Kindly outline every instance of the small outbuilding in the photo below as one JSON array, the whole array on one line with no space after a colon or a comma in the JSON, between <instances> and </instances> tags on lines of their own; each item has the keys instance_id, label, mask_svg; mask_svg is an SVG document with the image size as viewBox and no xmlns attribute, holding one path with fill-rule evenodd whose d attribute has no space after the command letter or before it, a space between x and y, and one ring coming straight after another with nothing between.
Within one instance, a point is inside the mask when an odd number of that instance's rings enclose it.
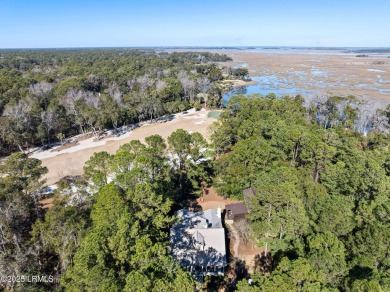
<instances>
[{"instance_id":1,"label":"small outbuilding","mask_svg":"<svg viewBox=\"0 0 390 292\"><path fill-rule=\"evenodd\" d=\"M242 192L244 200L246 204L249 204L252 198L256 196L256 192L254 188L253 187L249 187L249 188L243 190Z\"/></svg>"},{"instance_id":2,"label":"small outbuilding","mask_svg":"<svg viewBox=\"0 0 390 292\"><path fill-rule=\"evenodd\" d=\"M227 204L225 207L226 212L226 216L225 219L227 223L233 223L233 222L241 219L245 219L245 218L248 213L248 209L246 205L244 203L240 202L240 203Z\"/></svg>"}]
</instances>

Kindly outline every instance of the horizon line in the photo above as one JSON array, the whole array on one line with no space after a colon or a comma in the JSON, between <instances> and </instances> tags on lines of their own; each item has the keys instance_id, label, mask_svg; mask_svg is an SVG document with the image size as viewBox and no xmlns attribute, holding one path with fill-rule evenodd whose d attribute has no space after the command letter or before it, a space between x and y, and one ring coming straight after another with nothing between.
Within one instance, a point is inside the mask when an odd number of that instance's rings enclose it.
<instances>
[{"instance_id":1,"label":"horizon line","mask_svg":"<svg viewBox=\"0 0 390 292\"><path fill-rule=\"evenodd\" d=\"M259 46L255 45L240 45L236 46L232 45L208 46L199 45L193 46L184 45L176 46L169 46L165 45L161 46L157 45L151 46L92 46L58 47L10 47L0 48L0 50L31 50L64 49L161 49L159 48L168 49L188 49L197 48L218 49L231 48L248 49L255 49L259 48L266 49L278 49L282 48L293 49L353 49L390 49L390 47L379 47L375 46L371 47L361 46L294 46L282 45L284 46L266 45Z\"/></svg>"}]
</instances>

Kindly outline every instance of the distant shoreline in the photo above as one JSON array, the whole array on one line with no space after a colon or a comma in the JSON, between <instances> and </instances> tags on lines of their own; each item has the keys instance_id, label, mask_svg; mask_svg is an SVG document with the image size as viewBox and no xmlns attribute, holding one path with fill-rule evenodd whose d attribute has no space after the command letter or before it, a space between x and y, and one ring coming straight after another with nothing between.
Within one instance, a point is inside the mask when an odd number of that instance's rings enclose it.
<instances>
[{"instance_id":1,"label":"distant shoreline","mask_svg":"<svg viewBox=\"0 0 390 292\"><path fill-rule=\"evenodd\" d=\"M332 47L326 46L324 47L312 46L244 46L176 46L131 46L127 47L62 47L40 48L0 48L0 51L9 51L44 50L42 51L49 50L158 50L202 50L245 51L272 51L279 50L284 51L293 50L297 51L301 50L308 51L341 51L345 53L377 53L390 54L390 47Z\"/></svg>"},{"instance_id":2,"label":"distant shoreline","mask_svg":"<svg viewBox=\"0 0 390 292\"><path fill-rule=\"evenodd\" d=\"M315 55L312 51L299 53L295 50L286 51L280 50L281 53L272 53L261 51L243 51L223 52L234 60L227 62L223 66L244 66L248 69L250 77L259 84L245 89L252 93L259 93L265 95L269 93L279 93L283 95L291 95L298 94L310 98L317 95L346 96L352 95L364 100L379 103L374 107L382 107L390 104L390 59L385 55L372 54L365 58L358 57L354 54L339 53L330 51L325 52L319 51Z\"/></svg>"}]
</instances>

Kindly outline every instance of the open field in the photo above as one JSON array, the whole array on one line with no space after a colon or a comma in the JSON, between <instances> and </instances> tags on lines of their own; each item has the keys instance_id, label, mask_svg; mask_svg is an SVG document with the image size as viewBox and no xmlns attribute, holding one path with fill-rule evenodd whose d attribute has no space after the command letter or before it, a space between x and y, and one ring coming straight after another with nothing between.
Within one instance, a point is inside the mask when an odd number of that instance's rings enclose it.
<instances>
[{"instance_id":1,"label":"open field","mask_svg":"<svg viewBox=\"0 0 390 292\"><path fill-rule=\"evenodd\" d=\"M309 52L305 53L272 53L240 51L220 51L233 58L233 62L221 63L225 66L239 66L248 68L251 76L262 76L269 77L267 81L272 81L265 86L283 87L288 89L297 88L305 90L312 90L316 94L325 94L345 96L353 95L386 103L390 103L390 59L386 55L380 56L358 57L348 54L335 54L324 52L313 54Z\"/></svg>"},{"instance_id":2,"label":"open field","mask_svg":"<svg viewBox=\"0 0 390 292\"><path fill-rule=\"evenodd\" d=\"M42 165L47 167L49 171L44 177L47 181L47 185L53 184L63 177L69 175L81 175L83 172L83 167L85 163L95 152L106 151L112 154L116 152L120 146L132 140L139 140L143 141L146 137L157 133L165 139L174 131L181 128L191 132L200 132L204 137L209 138L209 134L207 130L208 126L212 124L216 119L208 117L209 110L204 109L198 112L191 110L186 114L180 113L175 115L173 120L162 123L157 122L152 124L146 124L127 133L122 136L113 138L108 138L100 141L94 142L92 138L81 141L76 146L59 151L55 151L55 149L34 153L31 157L37 158L42 160Z\"/></svg>"}]
</instances>

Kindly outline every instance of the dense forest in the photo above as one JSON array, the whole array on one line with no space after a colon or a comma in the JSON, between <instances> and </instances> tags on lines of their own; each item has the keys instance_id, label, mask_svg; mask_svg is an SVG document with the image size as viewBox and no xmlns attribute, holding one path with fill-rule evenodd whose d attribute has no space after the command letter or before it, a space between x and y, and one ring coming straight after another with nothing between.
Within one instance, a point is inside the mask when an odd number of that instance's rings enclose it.
<instances>
[{"instance_id":1,"label":"dense forest","mask_svg":"<svg viewBox=\"0 0 390 292\"><path fill-rule=\"evenodd\" d=\"M390 291L390 231L389 226L390 196L390 136L373 130L366 136L351 129L357 116L351 113L340 116L331 112L319 114L319 107L306 109L302 104L303 100L298 96L294 98L275 99L271 98L258 98L232 97L213 130L213 145L218 157L215 164L215 185L221 195L241 198L241 190L252 186L256 192L249 205L250 237L260 246L267 247L263 256L263 271L253 275L251 286L245 279L238 284L238 291ZM382 113L390 128L390 106Z\"/></svg>"},{"instance_id":2,"label":"dense forest","mask_svg":"<svg viewBox=\"0 0 390 292\"><path fill-rule=\"evenodd\" d=\"M125 124L134 123L185 110L193 106L199 108L201 102L211 106L220 106L221 90L214 82L223 79L222 69L214 63L232 60L225 55L205 52L201 53L191 52L173 53L124 49L75 49L59 50L0 50L0 156L16 151L39 145L49 145L54 141L63 141L64 138L78 133L93 132L98 135L105 128L116 128ZM230 73L243 74L239 71Z\"/></svg>"}]
</instances>

